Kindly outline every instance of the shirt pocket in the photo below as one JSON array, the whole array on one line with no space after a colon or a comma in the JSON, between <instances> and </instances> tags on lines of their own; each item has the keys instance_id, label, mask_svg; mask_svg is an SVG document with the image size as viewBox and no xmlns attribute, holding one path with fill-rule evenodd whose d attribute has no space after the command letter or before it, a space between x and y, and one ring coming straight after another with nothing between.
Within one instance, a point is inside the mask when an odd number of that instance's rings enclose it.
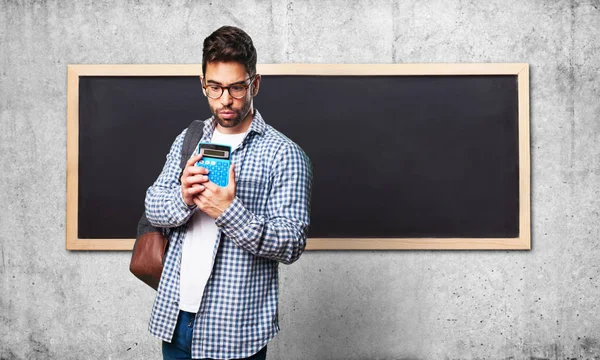
<instances>
[{"instance_id":1,"label":"shirt pocket","mask_svg":"<svg viewBox=\"0 0 600 360\"><path fill-rule=\"evenodd\" d=\"M236 194L238 197L249 211L256 215L266 215L266 207L268 194L267 183L263 181L259 181L252 179L248 179L240 178L236 184Z\"/></svg>"}]
</instances>

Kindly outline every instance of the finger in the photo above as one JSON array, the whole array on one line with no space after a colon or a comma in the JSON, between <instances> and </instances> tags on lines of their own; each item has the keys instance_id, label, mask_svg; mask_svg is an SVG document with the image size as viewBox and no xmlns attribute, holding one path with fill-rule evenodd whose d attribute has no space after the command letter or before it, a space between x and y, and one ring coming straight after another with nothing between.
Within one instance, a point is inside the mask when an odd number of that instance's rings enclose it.
<instances>
[{"instance_id":1,"label":"finger","mask_svg":"<svg viewBox=\"0 0 600 360\"><path fill-rule=\"evenodd\" d=\"M214 188L212 191L207 185L210 183L218 189L219 188L218 185L215 184L211 182L208 182L203 184L204 188L204 192L203 190L198 196L202 196L205 199L207 199L213 196L214 196L215 193Z\"/></svg>"},{"instance_id":2,"label":"finger","mask_svg":"<svg viewBox=\"0 0 600 360\"><path fill-rule=\"evenodd\" d=\"M193 203L200 209L202 210L203 206L202 201L201 203L200 199L196 196L192 198Z\"/></svg>"},{"instance_id":3,"label":"finger","mask_svg":"<svg viewBox=\"0 0 600 360\"><path fill-rule=\"evenodd\" d=\"M219 191L220 186L219 186L211 181L210 180L203 183L203 184L206 188L206 189L211 191L211 193L215 193L218 191Z\"/></svg>"},{"instance_id":4,"label":"finger","mask_svg":"<svg viewBox=\"0 0 600 360\"><path fill-rule=\"evenodd\" d=\"M200 160L202 157L201 153L190 157L186 163L186 167L194 166L196 162Z\"/></svg>"},{"instance_id":5,"label":"finger","mask_svg":"<svg viewBox=\"0 0 600 360\"><path fill-rule=\"evenodd\" d=\"M208 195L209 190L205 188L204 191L201 192L194 196L194 200L195 198L204 208L210 201L209 202L210 195Z\"/></svg>"},{"instance_id":6,"label":"finger","mask_svg":"<svg viewBox=\"0 0 600 360\"><path fill-rule=\"evenodd\" d=\"M187 191L188 195L193 196L195 196L200 194L205 190L205 186L196 184L191 187L187 189Z\"/></svg>"},{"instance_id":7,"label":"finger","mask_svg":"<svg viewBox=\"0 0 600 360\"><path fill-rule=\"evenodd\" d=\"M209 170L206 168L200 165L198 166L192 166L185 169L189 170L187 172L188 176L198 175L199 174L203 174L205 175L209 173Z\"/></svg>"},{"instance_id":8,"label":"finger","mask_svg":"<svg viewBox=\"0 0 600 360\"><path fill-rule=\"evenodd\" d=\"M186 178L186 182L189 184L201 184L209 180L207 175L196 175L194 176L189 176Z\"/></svg>"},{"instance_id":9,"label":"finger","mask_svg":"<svg viewBox=\"0 0 600 360\"><path fill-rule=\"evenodd\" d=\"M180 181L182 187L185 188L189 187L189 184L187 182L188 177L186 173L185 169L184 170L181 174Z\"/></svg>"},{"instance_id":10,"label":"finger","mask_svg":"<svg viewBox=\"0 0 600 360\"><path fill-rule=\"evenodd\" d=\"M195 155L190 157L186 163L186 165L183 169L183 170L181 174L182 178L181 178L183 183L183 177L187 177L191 174L195 175L196 173L195 169L199 168L194 165L201 159L202 155Z\"/></svg>"}]
</instances>

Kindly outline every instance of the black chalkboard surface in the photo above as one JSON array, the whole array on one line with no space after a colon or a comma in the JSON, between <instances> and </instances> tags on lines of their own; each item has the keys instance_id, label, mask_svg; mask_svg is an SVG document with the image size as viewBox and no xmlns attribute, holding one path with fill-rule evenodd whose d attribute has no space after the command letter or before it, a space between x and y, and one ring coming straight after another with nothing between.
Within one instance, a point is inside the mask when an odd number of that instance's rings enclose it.
<instances>
[{"instance_id":1,"label":"black chalkboard surface","mask_svg":"<svg viewBox=\"0 0 600 360\"><path fill-rule=\"evenodd\" d=\"M309 239L363 239L438 239L511 239L520 238L522 213L520 191L519 90L517 74L451 75L335 75L264 75L254 104L266 121L302 147L313 163L314 181ZM136 225L142 212L145 192L159 174L172 141L193 119L205 119L211 116L197 76L80 76L78 96L78 156L77 239L131 239L135 237Z\"/></svg>"},{"instance_id":2,"label":"black chalkboard surface","mask_svg":"<svg viewBox=\"0 0 600 360\"><path fill-rule=\"evenodd\" d=\"M80 78L79 111L79 201L78 234L79 238L118 239L135 238L138 220L144 209L144 199L146 190L158 176L166 160L166 156L175 137L195 119L209 117L209 110L197 77L84 77Z\"/></svg>"}]
</instances>

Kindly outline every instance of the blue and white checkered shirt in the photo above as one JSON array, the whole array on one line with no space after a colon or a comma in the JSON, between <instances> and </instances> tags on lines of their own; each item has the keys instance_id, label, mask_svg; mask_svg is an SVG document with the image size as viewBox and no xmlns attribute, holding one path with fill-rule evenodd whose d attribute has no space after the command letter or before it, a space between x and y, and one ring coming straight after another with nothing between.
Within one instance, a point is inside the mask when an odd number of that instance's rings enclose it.
<instances>
[{"instance_id":1,"label":"blue and white checkered shirt","mask_svg":"<svg viewBox=\"0 0 600 360\"><path fill-rule=\"evenodd\" d=\"M265 122L256 110L248 132L240 147L232 152L232 161L235 165L236 185L236 196L232 203L216 220L219 231L213 257L214 266L204 292L193 330L192 357L222 359L249 357L261 349L279 332L278 317L278 262L290 264L299 258L305 247L310 214L310 198L312 186L312 169L309 159L300 147ZM172 339L179 311L179 297L181 253L187 223L194 211L194 207L188 207L183 200L179 181L181 152L186 129L177 137L170 150L164 168L156 181L147 191L145 202L147 218L153 226L166 228L170 243L148 330L155 336L169 343ZM209 142L217 123L212 118L206 120L201 141Z\"/></svg>"}]
</instances>

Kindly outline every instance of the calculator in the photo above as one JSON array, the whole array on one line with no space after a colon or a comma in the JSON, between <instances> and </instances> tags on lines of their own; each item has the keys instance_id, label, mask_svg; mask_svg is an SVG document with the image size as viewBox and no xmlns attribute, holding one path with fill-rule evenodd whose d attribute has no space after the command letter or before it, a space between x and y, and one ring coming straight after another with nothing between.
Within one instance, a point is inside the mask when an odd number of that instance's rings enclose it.
<instances>
[{"instance_id":1,"label":"calculator","mask_svg":"<svg viewBox=\"0 0 600 360\"><path fill-rule=\"evenodd\" d=\"M209 170L208 179L212 182L222 187L226 187L228 184L230 162L231 146L208 143L201 143L198 144L197 153L203 155L201 160L196 163L196 166L200 166Z\"/></svg>"}]
</instances>

